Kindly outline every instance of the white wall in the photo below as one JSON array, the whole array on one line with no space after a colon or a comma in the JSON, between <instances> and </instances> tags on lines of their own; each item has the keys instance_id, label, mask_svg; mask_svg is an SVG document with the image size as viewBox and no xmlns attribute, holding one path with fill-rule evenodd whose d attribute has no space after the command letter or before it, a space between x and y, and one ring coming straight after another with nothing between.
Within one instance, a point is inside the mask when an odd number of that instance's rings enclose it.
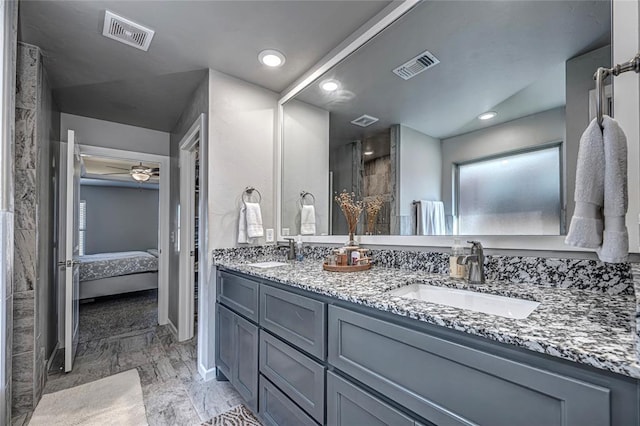
<instances>
[{"instance_id":1,"label":"white wall","mask_svg":"<svg viewBox=\"0 0 640 426\"><path fill-rule=\"evenodd\" d=\"M302 102L294 100L284 104L284 138L283 151L282 228L290 228L290 235L298 235L300 228L300 216L299 195L302 190L312 193L315 198L316 226L316 235L328 234L329 210L329 112ZM307 197L309 203L312 197Z\"/></svg>"},{"instance_id":2,"label":"white wall","mask_svg":"<svg viewBox=\"0 0 640 426\"><path fill-rule=\"evenodd\" d=\"M274 202L274 168L275 124L278 97L276 93L216 71L211 70L209 76L209 235L210 249L235 247L237 243L238 213L242 202L241 197L245 187L252 186L259 190L262 196L261 204L264 229L275 227ZM263 237L254 244L264 244Z\"/></svg>"},{"instance_id":3,"label":"white wall","mask_svg":"<svg viewBox=\"0 0 640 426\"><path fill-rule=\"evenodd\" d=\"M75 130L77 141L83 145L97 146L115 149L161 155L170 155L170 133L112 122L69 114L61 113L61 137L66 140L67 129Z\"/></svg>"},{"instance_id":4,"label":"white wall","mask_svg":"<svg viewBox=\"0 0 640 426\"><path fill-rule=\"evenodd\" d=\"M441 200L442 153L440 140L400 124L399 171L399 211L401 216L413 214L412 200Z\"/></svg>"},{"instance_id":5,"label":"white wall","mask_svg":"<svg viewBox=\"0 0 640 426\"><path fill-rule=\"evenodd\" d=\"M472 132L462 135L442 140L442 196L445 206L445 215L451 215L452 201L452 172L453 164L472 160L552 142L565 141L565 109L561 107L535 114L505 123Z\"/></svg>"}]
</instances>

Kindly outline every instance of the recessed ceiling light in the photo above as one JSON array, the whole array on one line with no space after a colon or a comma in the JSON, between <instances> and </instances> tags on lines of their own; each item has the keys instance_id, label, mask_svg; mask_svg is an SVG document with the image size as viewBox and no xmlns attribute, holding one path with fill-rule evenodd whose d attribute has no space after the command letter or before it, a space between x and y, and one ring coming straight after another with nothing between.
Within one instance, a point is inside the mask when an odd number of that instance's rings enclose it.
<instances>
[{"instance_id":1,"label":"recessed ceiling light","mask_svg":"<svg viewBox=\"0 0 640 426\"><path fill-rule=\"evenodd\" d=\"M374 151L365 151L364 154L365 155L369 156L374 154Z\"/></svg>"},{"instance_id":2,"label":"recessed ceiling light","mask_svg":"<svg viewBox=\"0 0 640 426\"><path fill-rule=\"evenodd\" d=\"M258 56L259 61L263 64L270 67L277 67L282 66L285 62L285 56L280 52L276 50L271 49L267 49L260 52Z\"/></svg>"},{"instance_id":3,"label":"recessed ceiling light","mask_svg":"<svg viewBox=\"0 0 640 426\"><path fill-rule=\"evenodd\" d=\"M320 85L321 88L326 91L331 92L336 90L340 87L338 81L334 80L324 80Z\"/></svg>"},{"instance_id":4,"label":"recessed ceiling light","mask_svg":"<svg viewBox=\"0 0 640 426\"><path fill-rule=\"evenodd\" d=\"M493 118L497 116L497 113L493 111L488 111L478 116L478 119L483 120L488 120Z\"/></svg>"}]
</instances>

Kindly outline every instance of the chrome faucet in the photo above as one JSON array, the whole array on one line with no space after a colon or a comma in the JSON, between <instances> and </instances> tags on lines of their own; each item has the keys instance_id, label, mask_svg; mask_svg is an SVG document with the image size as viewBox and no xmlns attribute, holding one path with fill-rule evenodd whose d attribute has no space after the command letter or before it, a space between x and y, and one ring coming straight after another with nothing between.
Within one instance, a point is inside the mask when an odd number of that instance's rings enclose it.
<instances>
[{"instance_id":1,"label":"chrome faucet","mask_svg":"<svg viewBox=\"0 0 640 426\"><path fill-rule=\"evenodd\" d=\"M458 264L463 265L467 265L469 271L468 274L468 282L474 284L481 284L485 282L483 245L478 241L467 241L472 245L470 255L462 256L458 257Z\"/></svg>"},{"instance_id":2,"label":"chrome faucet","mask_svg":"<svg viewBox=\"0 0 640 426\"><path fill-rule=\"evenodd\" d=\"M294 238L285 238L288 242L288 246L287 259L289 260L293 260L296 258L295 247Z\"/></svg>"}]
</instances>

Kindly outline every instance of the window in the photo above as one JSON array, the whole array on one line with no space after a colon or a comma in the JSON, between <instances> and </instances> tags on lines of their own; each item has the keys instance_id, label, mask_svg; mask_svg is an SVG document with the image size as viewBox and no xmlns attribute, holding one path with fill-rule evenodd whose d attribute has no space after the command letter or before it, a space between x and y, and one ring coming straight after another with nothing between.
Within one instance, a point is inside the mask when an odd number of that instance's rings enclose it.
<instances>
[{"instance_id":1,"label":"window","mask_svg":"<svg viewBox=\"0 0 640 426\"><path fill-rule=\"evenodd\" d=\"M86 237L86 201L81 199L79 209L79 255L81 256L85 255Z\"/></svg>"},{"instance_id":2,"label":"window","mask_svg":"<svg viewBox=\"0 0 640 426\"><path fill-rule=\"evenodd\" d=\"M457 170L457 226L459 235L560 235L562 229L561 210L561 144L525 152L513 153L501 156L458 165Z\"/></svg>"}]
</instances>

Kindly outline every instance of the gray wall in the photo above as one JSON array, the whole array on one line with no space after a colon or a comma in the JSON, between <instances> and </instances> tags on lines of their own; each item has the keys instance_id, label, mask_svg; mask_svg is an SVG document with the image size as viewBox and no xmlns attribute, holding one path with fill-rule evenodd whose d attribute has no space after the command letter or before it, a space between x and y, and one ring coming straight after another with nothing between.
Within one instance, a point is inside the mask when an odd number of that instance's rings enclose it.
<instances>
[{"instance_id":1,"label":"gray wall","mask_svg":"<svg viewBox=\"0 0 640 426\"><path fill-rule=\"evenodd\" d=\"M216 71L211 70L209 84L210 95L209 114L209 210L209 249L233 247L237 246L238 213L241 203L241 196L245 186L253 186L261 192L262 196L261 208L264 228L274 228L274 169L275 125L278 95L271 91ZM257 239L256 244L264 244L264 238Z\"/></svg>"},{"instance_id":2,"label":"gray wall","mask_svg":"<svg viewBox=\"0 0 640 426\"><path fill-rule=\"evenodd\" d=\"M68 129L75 130L77 142L83 145L97 146L115 149L161 155L169 155L170 133L86 117L63 113L61 113L61 130L65 136Z\"/></svg>"},{"instance_id":3,"label":"gray wall","mask_svg":"<svg viewBox=\"0 0 640 426\"><path fill-rule=\"evenodd\" d=\"M14 282L12 370L12 416L16 416L34 409L40 398L46 379L46 363L56 340L56 327L52 311L55 307L55 287L53 259L55 201L52 180L59 138L59 116L53 103L40 51L37 47L20 43L18 47L16 96L15 135L15 195L14 242Z\"/></svg>"},{"instance_id":4,"label":"gray wall","mask_svg":"<svg viewBox=\"0 0 640 426\"><path fill-rule=\"evenodd\" d=\"M290 235L298 235L300 228L300 208L299 204L300 192L304 190L312 193L315 197L316 227L316 235L328 234L329 210L329 175L329 112L299 101L293 100L284 105L284 118L283 170L282 203L282 227L290 229ZM312 199L307 196L307 202Z\"/></svg>"},{"instance_id":5,"label":"gray wall","mask_svg":"<svg viewBox=\"0 0 640 426\"><path fill-rule=\"evenodd\" d=\"M179 119L170 134L170 173L171 177L170 190L170 220L171 232L174 237L177 235L178 223L177 211L180 199L179 143L198 117L203 113L207 114L209 109L209 79L208 73L198 87L191 96L190 100L184 109ZM169 262L169 303L168 316L171 323L178 327L179 278L179 253L176 249L175 240L170 243Z\"/></svg>"},{"instance_id":6,"label":"gray wall","mask_svg":"<svg viewBox=\"0 0 640 426\"><path fill-rule=\"evenodd\" d=\"M571 218L575 205L574 199L575 183L575 176L577 164L577 159L580 137L590 122L589 111L589 91L596 88L593 76L594 70L601 66L609 67L611 62L611 46L606 46L572 59L566 62L566 149L565 171L567 178L566 183L567 221Z\"/></svg>"},{"instance_id":7,"label":"gray wall","mask_svg":"<svg viewBox=\"0 0 640 426\"><path fill-rule=\"evenodd\" d=\"M561 107L528 116L505 123L472 132L462 135L442 140L442 198L445 205L445 215L451 215L452 203L452 174L453 164L472 160L552 142L565 141L565 108ZM572 161L566 157L564 161Z\"/></svg>"},{"instance_id":8,"label":"gray wall","mask_svg":"<svg viewBox=\"0 0 640 426\"><path fill-rule=\"evenodd\" d=\"M159 191L154 189L81 185L80 199L87 202L87 224L85 253L89 254L124 251L145 250L158 247L158 209Z\"/></svg>"},{"instance_id":9,"label":"gray wall","mask_svg":"<svg viewBox=\"0 0 640 426\"><path fill-rule=\"evenodd\" d=\"M441 200L442 153L440 140L415 130L407 126L400 125L400 143L399 152L400 158L398 166L399 182L399 211L401 216L413 215L413 200Z\"/></svg>"}]
</instances>

